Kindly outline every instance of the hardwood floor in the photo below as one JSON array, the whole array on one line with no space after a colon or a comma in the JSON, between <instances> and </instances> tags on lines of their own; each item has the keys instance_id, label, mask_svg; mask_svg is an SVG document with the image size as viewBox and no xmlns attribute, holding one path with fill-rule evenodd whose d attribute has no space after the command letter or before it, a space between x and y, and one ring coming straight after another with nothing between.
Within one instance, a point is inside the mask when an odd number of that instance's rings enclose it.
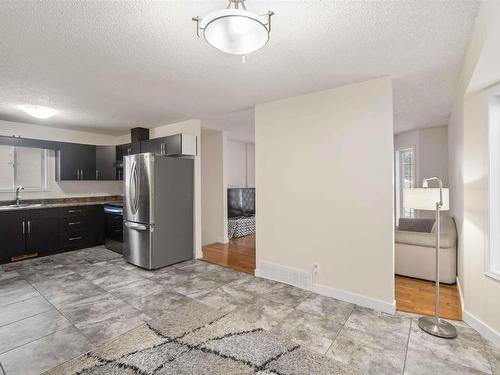
<instances>
[{"instance_id":1,"label":"hardwood floor","mask_svg":"<svg viewBox=\"0 0 500 375\"><path fill-rule=\"evenodd\" d=\"M396 306L397 310L425 315L434 315L435 311L434 307L435 305L435 284L432 282L416 279L400 276L395 276ZM456 285L446 285L440 284L440 317L455 320L462 320L462 315L460 301L458 290Z\"/></svg>"},{"instance_id":2,"label":"hardwood floor","mask_svg":"<svg viewBox=\"0 0 500 375\"><path fill-rule=\"evenodd\" d=\"M242 272L254 275L255 269L255 235L250 235L248 236L242 237L230 240L228 244L214 243L203 247L203 260Z\"/></svg>"}]
</instances>

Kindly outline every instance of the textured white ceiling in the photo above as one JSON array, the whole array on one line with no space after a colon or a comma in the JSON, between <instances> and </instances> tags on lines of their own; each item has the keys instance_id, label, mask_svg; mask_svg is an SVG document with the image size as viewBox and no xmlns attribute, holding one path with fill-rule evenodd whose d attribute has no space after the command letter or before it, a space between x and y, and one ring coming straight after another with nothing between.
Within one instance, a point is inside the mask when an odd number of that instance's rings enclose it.
<instances>
[{"instance_id":1,"label":"textured white ceiling","mask_svg":"<svg viewBox=\"0 0 500 375\"><path fill-rule=\"evenodd\" d=\"M395 131L445 124L449 115L458 76L478 3L464 0L360 1L311 1L247 0L247 9L258 12L273 10L276 14L269 44L263 49L247 57L245 65L239 57L222 54L195 37L195 26L190 18L226 7L227 0L116 1L0 1L0 119L122 134L134 126L155 126L189 118L200 118L220 127L241 126L241 120L250 123L254 104L383 76L394 76ZM60 113L50 120L36 121L26 116L15 107L20 104L43 104L59 109Z\"/></svg>"}]
</instances>

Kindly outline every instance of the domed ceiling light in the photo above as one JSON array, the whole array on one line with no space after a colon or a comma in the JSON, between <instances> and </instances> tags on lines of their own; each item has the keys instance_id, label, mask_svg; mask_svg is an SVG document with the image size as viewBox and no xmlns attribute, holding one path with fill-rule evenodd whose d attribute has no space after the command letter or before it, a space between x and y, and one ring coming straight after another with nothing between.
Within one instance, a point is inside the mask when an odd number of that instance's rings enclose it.
<instances>
[{"instance_id":1,"label":"domed ceiling light","mask_svg":"<svg viewBox=\"0 0 500 375\"><path fill-rule=\"evenodd\" d=\"M266 45L269 39L269 35L271 30L271 17L275 14L270 10L264 15L258 15L246 10L245 0L229 0L227 8L222 10L216 11L209 14L203 18L195 17L193 19L197 24L197 34L199 38L202 35L209 44L223 52L236 55L246 55L256 51Z\"/></svg>"},{"instance_id":2,"label":"domed ceiling light","mask_svg":"<svg viewBox=\"0 0 500 375\"><path fill-rule=\"evenodd\" d=\"M46 119L51 117L55 115L57 112L55 109L48 107L36 105L21 105L19 108L33 117L40 119Z\"/></svg>"}]
</instances>

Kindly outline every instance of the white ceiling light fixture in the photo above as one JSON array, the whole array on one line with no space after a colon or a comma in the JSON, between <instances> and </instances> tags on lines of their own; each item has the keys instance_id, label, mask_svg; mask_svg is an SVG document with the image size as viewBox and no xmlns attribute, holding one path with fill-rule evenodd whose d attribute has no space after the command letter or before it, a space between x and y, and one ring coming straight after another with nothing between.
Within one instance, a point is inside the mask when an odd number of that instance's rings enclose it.
<instances>
[{"instance_id":1,"label":"white ceiling light fixture","mask_svg":"<svg viewBox=\"0 0 500 375\"><path fill-rule=\"evenodd\" d=\"M49 118L53 116L58 112L54 109L49 107L44 106L32 105L21 105L20 108L21 109L33 117L40 119L45 119Z\"/></svg>"},{"instance_id":2,"label":"white ceiling light fixture","mask_svg":"<svg viewBox=\"0 0 500 375\"><path fill-rule=\"evenodd\" d=\"M264 15L258 15L246 10L245 0L229 0L227 8L222 10L216 11L209 14L202 19L199 17L192 18L197 24L197 34L199 38L202 35L207 42L215 48L228 54L241 55L246 55L256 51L266 45L269 39L269 35L271 30L271 17L275 14L270 10Z\"/></svg>"}]
</instances>

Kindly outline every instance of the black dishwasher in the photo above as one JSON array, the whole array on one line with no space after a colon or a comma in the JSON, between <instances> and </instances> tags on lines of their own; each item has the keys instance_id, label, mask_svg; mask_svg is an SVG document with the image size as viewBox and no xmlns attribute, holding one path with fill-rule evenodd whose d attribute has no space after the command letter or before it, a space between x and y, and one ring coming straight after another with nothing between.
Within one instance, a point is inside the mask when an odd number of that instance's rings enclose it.
<instances>
[{"instance_id":1,"label":"black dishwasher","mask_svg":"<svg viewBox=\"0 0 500 375\"><path fill-rule=\"evenodd\" d=\"M123 246L123 203L112 203L104 205L105 227L105 247L110 250L114 251L121 254Z\"/></svg>"}]
</instances>

